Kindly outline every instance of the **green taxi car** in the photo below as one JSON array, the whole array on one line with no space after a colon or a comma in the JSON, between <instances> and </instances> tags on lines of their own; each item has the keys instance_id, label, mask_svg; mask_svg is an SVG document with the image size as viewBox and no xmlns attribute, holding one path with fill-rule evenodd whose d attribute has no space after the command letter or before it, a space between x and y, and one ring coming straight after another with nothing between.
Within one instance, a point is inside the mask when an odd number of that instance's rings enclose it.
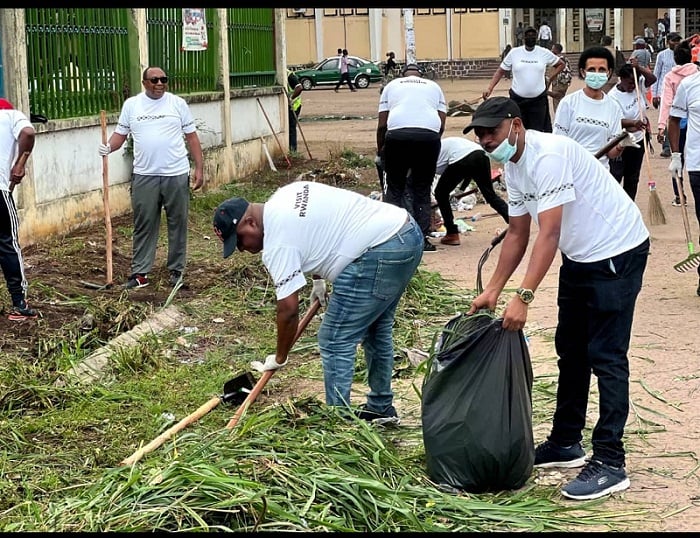
<instances>
[{"instance_id":1,"label":"green taxi car","mask_svg":"<svg viewBox=\"0 0 700 538\"><path fill-rule=\"evenodd\" d=\"M335 85L340 78L339 61L338 55L324 59L312 68L297 70L295 72L304 90L309 90L313 87ZM354 56L348 56L348 62L350 78L354 85L358 88L366 88L373 82L380 82L382 78L381 70L377 64L369 60Z\"/></svg>"}]
</instances>

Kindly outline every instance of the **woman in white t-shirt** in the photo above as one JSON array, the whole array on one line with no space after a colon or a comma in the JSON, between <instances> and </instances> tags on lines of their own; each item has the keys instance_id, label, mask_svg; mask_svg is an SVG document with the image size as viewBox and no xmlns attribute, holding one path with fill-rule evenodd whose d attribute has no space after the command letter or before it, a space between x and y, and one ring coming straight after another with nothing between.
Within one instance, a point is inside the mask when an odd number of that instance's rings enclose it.
<instances>
[{"instance_id":1,"label":"woman in white t-shirt","mask_svg":"<svg viewBox=\"0 0 700 538\"><path fill-rule=\"evenodd\" d=\"M642 164L645 152L645 133L651 129L645 112L648 107L645 96L646 91L658 79L649 68L640 66L635 58L631 58L629 63L623 65L618 71L619 83L609 91L608 96L618 102L622 110L625 120L629 120L635 124L627 127L639 148L629 147L618 157L610 161L610 172L622 185L627 194L634 200L636 196ZM639 80L635 84L635 72L639 75ZM636 126L641 124L641 128Z\"/></svg>"},{"instance_id":2,"label":"woman in white t-shirt","mask_svg":"<svg viewBox=\"0 0 700 538\"><path fill-rule=\"evenodd\" d=\"M574 139L594 154L623 130L623 112L618 103L607 96L602 89L613 73L614 65L614 57L608 49L602 46L593 46L584 50L579 57L578 70L579 77L585 81L585 87L563 97L558 106L554 120L553 132ZM608 160L619 157L628 139L617 145L606 154L600 157L601 162L608 168Z\"/></svg>"}]
</instances>

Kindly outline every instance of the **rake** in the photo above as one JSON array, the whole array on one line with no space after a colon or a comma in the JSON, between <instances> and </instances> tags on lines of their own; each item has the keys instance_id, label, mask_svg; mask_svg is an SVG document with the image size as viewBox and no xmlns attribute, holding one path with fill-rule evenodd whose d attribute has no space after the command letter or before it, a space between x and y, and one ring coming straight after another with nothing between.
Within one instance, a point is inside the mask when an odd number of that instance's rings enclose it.
<instances>
[{"instance_id":1,"label":"rake","mask_svg":"<svg viewBox=\"0 0 700 538\"><path fill-rule=\"evenodd\" d=\"M679 272L685 272L692 268L700 266L700 253L696 253L694 247L691 237L690 227L686 204L685 203L686 199L683 187L683 179L674 173L674 179L675 177L679 189L681 200L682 217L687 245L689 254L684 260L674 265L674 269Z\"/></svg>"}]
</instances>

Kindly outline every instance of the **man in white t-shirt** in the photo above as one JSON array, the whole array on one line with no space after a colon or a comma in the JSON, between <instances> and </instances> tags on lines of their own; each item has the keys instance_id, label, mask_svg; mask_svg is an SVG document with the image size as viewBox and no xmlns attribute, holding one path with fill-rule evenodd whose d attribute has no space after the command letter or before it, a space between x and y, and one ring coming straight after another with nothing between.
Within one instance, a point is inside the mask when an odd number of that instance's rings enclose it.
<instances>
[{"instance_id":1,"label":"man in white t-shirt","mask_svg":"<svg viewBox=\"0 0 700 538\"><path fill-rule=\"evenodd\" d=\"M584 467L577 477L562 488L562 495L577 500L594 499L630 487L625 470L625 452L622 438L629 411L629 369L628 352L636 299L640 289L649 251L649 234L639 209L600 162L579 143L565 136L525 129L516 102L504 97L493 97L478 107L467 130L473 129L481 145L493 160L504 164L509 207L509 223L495 270L484 291L472 301L469 315L484 307L495 311L501 293L522 261L527 250L533 221L538 229L523 278L503 311L502 324L505 330L522 330L527 320L529 304L535 299L535 293L559 251L561 255L557 302L559 310L555 338L559 372L556 405L551 432L547 440L536 447L534 466L539 467ZM586 418L591 374L598 378L599 417L591 434L593 453L587 462L581 443Z\"/></svg>"},{"instance_id":2,"label":"man in white t-shirt","mask_svg":"<svg viewBox=\"0 0 700 538\"><path fill-rule=\"evenodd\" d=\"M548 89L559 74L565 67L565 62L550 50L536 45L537 31L532 27L527 27L524 32L524 46L513 48L505 57L494 74L487 89L481 94L484 100L488 99L501 78L508 72L512 72L512 81L509 96L519 105L526 128L547 132L552 132L551 117L549 111ZM546 76L547 67L553 67L549 80Z\"/></svg>"},{"instance_id":3,"label":"man in white t-shirt","mask_svg":"<svg viewBox=\"0 0 700 538\"><path fill-rule=\"evenodd\" d=\"M38 318L39 313L27 304L26 297L28 286L24 271L24 267L18 232L19 215L11 192L14 186L21 183L25 175L26 158L21 157L26 153L27 158L32 152L35 141L35 129L24 113L18 110L6 99L0 98L0 164L0 218L0 263L12 304L8 317L12 322Z\"/></svg>"},{"instance_id":4,"label":"man in white t-shirt","mask_svg":"<svg viewBox=\"0 0 700 538\"><path fill-rule=\"evenodd\" d=\"M398 424L391 386L394 359L393 330L396 308L422 257L424 237L418 225L405 209L363 196L355 192L315 182L297 181L280 188L264 203L251 203L241 198L230 198L217 207L213 221L215 232L223 242L223 254L225 259L236 250L262 254L262 260L272 279L276 295L277 344L276 353L268 355L264 361L255 361L252 366L261 371L278 369L286 365L298 326L299 290L306 285L306 274L314 277L310 301L319 300L326 308L318 334L319 347L323 365L326 403L333 406L349 407L358 343L363 345L368 371L369 390L365 405L355 412L363 419L384 424ZM326 305L326 279L334 285Z\"/></svg>"},{"instance_id":5,"label":"man in white t-shirt","mask_svg":"<svg viewBox=\"0 0 700 538\"><path fill-rule=\"evenodd\" d=\"M424 249L428 252L435 251L437 247L428 241L430 230L431 205L430 192L434 177L437 160L440 150L440 139L445 127L447 106L443 91L436 82L423 78L420 68L415 64L408 64L403 68L402 77L394 79L386 85L380 96L376 136L378 156L382 159L385 176L385 186L384 201L402 207L405 199L413 200L411 206L406 208L418 223L425 237ZM411 181L407 184L406 179L410 169Z\"/></svg>"},{"instance_id":6,"label":"man in white t-shirt","mask_svg":"<svg viewBox=\"0 0 700 538\"><path fill-rule=\"evenodd\" d=\"M538 34L539 46L547 49L551 49L552 33L551 29L547 22L548 21L543 21L538 30Z\"/></svg>"},{"instance_id":7,"label":"man in white t-shirt","mask_svg":"<svg viewBox=\"0 0 700 538\"><path fill-rule=\"evenodd\" d=\"M488 204L499 213L506 223L508 222L508 205L494 190L491 172L491 164L489 158L477 143L462 137L446 137L441 139L441 146L436 168L436 174L440 176L434 190L434 195L442 217L446 231L445 236L439 241L443 244L456 246L460 244L459 230L454 221L454 217L450 203L450 195L460 182L464 191L473 179Z\"/></svg>"},{"instance_id":8,"label":"man in white t-shirt","mask_svg":"<svg viewBox=\"0 0 700 538\"><path fill-rule=\"evenodd\" d=\"M700 73L684 77L677 87L671 106L668 119L668 134L671 150L671 162L668 169L678 180L682 181L681 173L684 163L688 174L690 187L694 198L696 219L700 224ZM681 120L687 120L685 145L683 151L683 160L680 152ZM700 296L700 264L697 270L699 278L696 294ZM684 195L689 199L687 190Z\"/></svg>"},{"instance_id":9,"label":"man in white t-shirt","mask_svg":"<svg viewBox=\"0 0 700 538\"><path fill-rule=\"evenodd\" d=\"M149 67L144 70L142 80L144 91L127 99L123 104L116 128L107 143L99 146L99 154L105 156L120 148L130 133L133 138L134 159L131 188L131 199L134 223L131 274L125 285L126 289L142 288L149 284L148 276L154 264L160 226L161 211L165 209L167 218L168 240L167 266L170 286L181 285L186 262L187 232L190 192L190 166L188 150L194 162L193 191L203 186L203 155L193 116L185 100L167 91L168 78L161 67Z\"/></svg>"}]
</instances>

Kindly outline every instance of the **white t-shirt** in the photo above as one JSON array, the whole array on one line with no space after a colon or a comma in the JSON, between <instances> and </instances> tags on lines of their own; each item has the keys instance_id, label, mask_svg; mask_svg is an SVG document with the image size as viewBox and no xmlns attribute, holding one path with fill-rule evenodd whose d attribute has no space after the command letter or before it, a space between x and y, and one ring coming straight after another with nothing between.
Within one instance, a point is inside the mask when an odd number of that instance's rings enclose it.
<instances>
[{"instance_id":1,"label":"white t-shirt","mask_svg":"<svg viewBox=\"0 0 700 538\"><path fill-rule=\"evenodd\" d=\"M682 79L677 88L670 110L670 116L682 118L687 118L687 127L686 140L684 152L684 160L687 171L700 171L700 72L689 76Z\"/></svg>"},{"instance_id":2,"label":"white t-shirt","mask_svg":"<svg viewBox=\"0 0 700 538\"><path fill-rule=\"evenodd\" d=\"M641 119L639 100L637 98L637 92L634 90L630 92L626 92L620 91L616 84L607 94L607 96L617 101L622 109L624 118L626 119L637 120ZM645 93L642 88L645 90L649 87L645 85L644 76L640 76L639 84L642 106L645 110L649 107L646 100ZM631 133L634 138L635 142L641 142L644 138L644 131L640 130Z\"/></svg>"},{"instance_id":3,"label":"white t-shirt","mask_svg":"<svg viewBox=\"0 0 700 538\"><path fill-rule=\"evenodd\" d=\"M511 88L519 97L530 98L538 96L545 91L545 76L547 67L553 65L562 60L550 50L536 45L532 51L528 51L523 45L511 49L500 64L501 68L507 71L512 71L512 81Z\"/></svg>"},{"instance_id":4,"label":"white t-shirt","mask_svg":"<svg viewBox=\"0 0 700 538\"><path fill-rule=\"evenodd\" d=\"M507 162L504 168L509 205L509 216L516 217L529 213L537 225L539 213L563 205L559 250L572 260L583 263L599 261L626 252L640 244L650 236L638 207L604 166L579 144L569 137L527 129L525 136L525 149L517 163Z\"/></svg>"},{"instance_id":5,"label":"white t-shirt","mask_svg":"<svg viewBox=\"0 0 700 538\"><path fill-rule=\"evenodd\" d=\"M444 94L440 86L434 81L416 76L395 78L385 86L380 96L378 112L390 111L387 123L387 130L406 128L421 128L431 130L439 133L441 126L441 121L437 111L447 112L447 106Z\"/></svg>"},{"instance_id":6,"label":"white t-shirt","mask_svg":"<svg viewBox=\"0 0 700 538\"><path fill-rule=\"evenodd\" d=\"M306 284L305 274L316 274L331 282L353 261L369 249L386 241L399 231L406 222L408 215L407 210L391 204L372 199L355 192L315 182L298 181L279 188L264 205L263 220L264 237L263 241L262 260L273 280L278 300L284 299Z\"/></svg>"},{"instance_id":7,"label":"white t-shirt","mask_svg":"<svg viewBox=\"0 0 700 538\"><path fill-rule=\"evenodd\" d=\"M24 128L29 127L33 129L33 126L24 113L18 110L12 109L2 109L0 112L0 190L5 191L9 191L11 175L11 170L17 158L18 145L18 141L20 133Z\"/></svg>"},{"instance_id":8,"label":"white t-shirt","mask_svg":"<svg viewBox=\"0 0 700 538\"><path fill-rule=\"evenodd\" d=\"M552 34L551 29L548 25L544 24L542 24L539 29L538 34L538 39L543 40L549 40L552 38Z\"/></svg>"},{"instance_id":9,"label":"white t-shirt","mask_svg":"<svg viewBox=\"0 0 700 538\"><path fill-rule=\"evenodd\" d=\"M436 175L441 175L448 166L462 159L474 151L484 151L480 145L468 139L460 137L446 137L441 139L441 147L437 162L436 171Z\"/></svg>"},{"instance_id":10,"label":"white t-shirt","mask_svg":"<svg viewBox=\"0 0 700 538\"><path fill-rule=\"evenodd\" d=\"M196 131L195 121L187 104L181 97L168 92L158 99L152 99L142 92L125 100L114 132L123 135L132 134L134 141L134 160L133 173L143 175L175 176L189 173L190 167L187 150L183 133L188 134Z\"/></svg>"},{"instance_id":11,"label":"white t-shirt","mask_svg":"<svg viewBox=\"0 0 700 538\"><path fill-rule=\"evenodd\" d=\"M618 102L604 94L603 99L598 100L592 99L585 94L583 89L565 95L558 105L553 124L553 133L566 136L576 141L593 154L602 148L610 140L622 131L623 112ZM608 168L608 155L603 155L599 161Z\"/></svg>"}]
</instances>

